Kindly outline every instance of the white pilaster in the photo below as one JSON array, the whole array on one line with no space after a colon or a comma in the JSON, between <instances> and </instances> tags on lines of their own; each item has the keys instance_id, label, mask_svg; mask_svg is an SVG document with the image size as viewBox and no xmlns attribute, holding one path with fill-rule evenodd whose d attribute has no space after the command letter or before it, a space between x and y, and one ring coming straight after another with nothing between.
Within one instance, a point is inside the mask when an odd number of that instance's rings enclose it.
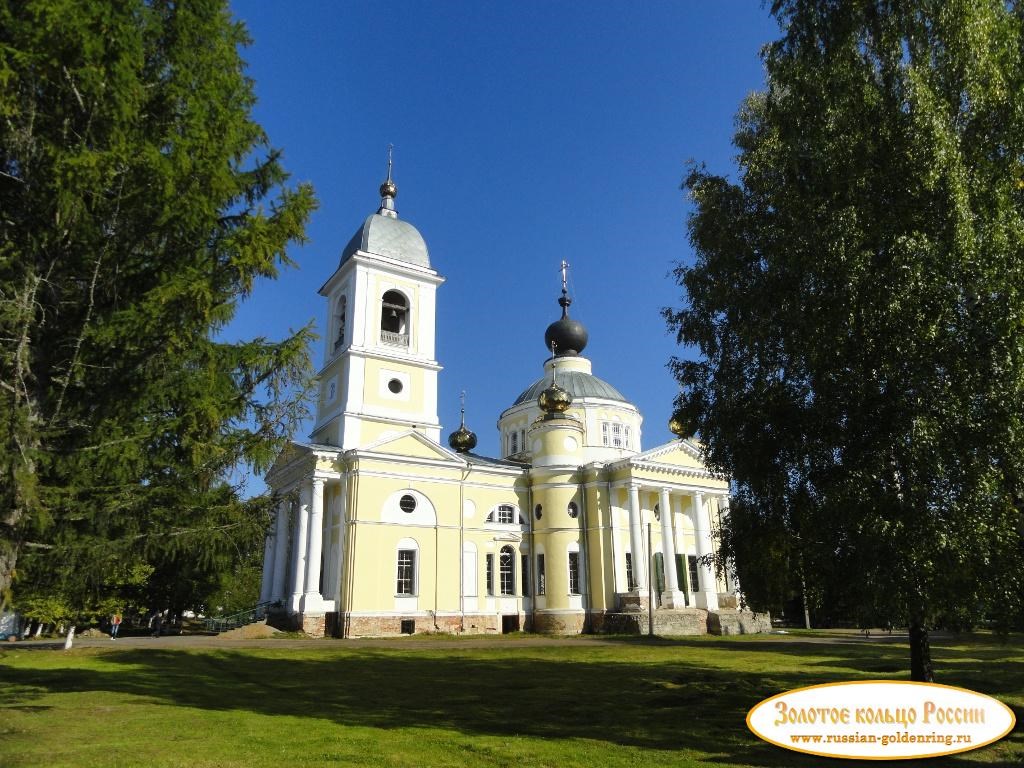
<instances>
[{"instance_id":1,"label":"white pilaster","mask_svg":"<svg viewBox=\"0 0 1024 768\"><path fill-rule=\"evenodd\" d=\"M347 477L343 475L334 499L332 519L332 546L330 576L326 581L324 598L334 603L330 610L335 610L340 603L341 584L346 526L346 519Z\"/></svg>"},{"instance_id":2,"label":"white pilaster","mask_svg":"<svg viewBox=\"0 0 1024 768\"><path fill-rule=\"evenodd\" d=\"M662 548L665 576L665 590L662 596L662 605L667 608L681 608L685 606L685 595L678 588L678 575L676 569L673 516L669 489L661 487L659 503L662 533Z\"/></svg>"},{"instance_id":3,"label":"white pilaster","mask_svg":"<svg viewBox=\"0 0 1024 768\"><path fill-rule=\"evenodd\" d=\"M264 603L270 601L270 596L273 586L274 562L274 546L276 523L276 514L275 512L273 528L267 532L265 539L264 557L259 602Z\"/></svg>"},{"instance_id":4,"label":"white pilaster","mask_svg":"<svg viewBox=\"0 0 1024 768\"><path fill-rule=\"evenodd\" d=\"M693 518L698 559L699 588L695 596L695 602L698 607L709 611L718 609L716 580L712 567L706 561L713 551L711 539L710 523L704 500L703 494L698 493L693 496Z\"/></svg>"},{"instance_id":5,"label":"white pilaster","mask_svg":"<svg viewBox=\"0 0 1024 768\"><path fill-rule=\"evenodd\" d=\"M277 516L275 530L275 543L273 584L269 598L271 601L284 600L287 571L288 521L291 502L289 498L282 498L277 505Z\"/></svg>"},{"instance_id":6,"label":"white pilaster","mask_svg":"<svg viewBox=\"0 0 1024 768\"><path fill-rule=\"evenodd\" d=\"M308 551L306 561L305 591L303 596L302 607L303 612L317 612L322 611L321 578L321 572L323 541L324 536L323 513L324 479L315 477L312 481L308 537Z\"/></svg>"},{"instance_id":7,"label":"white pilaster","mask_svg":"<svg viewBox=\"0 0 1024 768\"><path fill-rule=\"evenodd\" d=\"M294 539L292 570L293 574L292 591L289 609L294 613L299 612L305 588L306 562L308 542L310 504L312 492L312 483L305 480L300 487L299 504L296 517L296 531Z\"/></svg>"},{"instance_id":8,"label":"white pilaster","mask_svg":"<svg viewBox=\"0 0 1024 768\"><path fill-rule=\"evenodd\" d=\"M647 572L647 555L642 534L640 515L639 485L630 482L628 486L630 536L632 568L635 585L632 591L639 594L646 594L648 589Z\"/></svg>"}]
</instances>

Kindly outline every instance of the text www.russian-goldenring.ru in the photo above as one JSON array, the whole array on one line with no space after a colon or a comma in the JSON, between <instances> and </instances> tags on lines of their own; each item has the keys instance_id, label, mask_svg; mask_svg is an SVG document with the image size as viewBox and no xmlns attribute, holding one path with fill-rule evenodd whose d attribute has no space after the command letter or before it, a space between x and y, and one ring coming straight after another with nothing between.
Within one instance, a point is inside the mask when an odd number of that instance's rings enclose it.
<instances>
[{"instance_id":1,"label":"text www.russian-goldenring.ru","mask_svg":"<svg viewBox=\"0 0 1024 768\"><path fill-rule=\"evenodd\" d=\"M881 735L856 733L850 734L818 734L806 735L794 734L790 736L791 743L796 744L878 744L883 747L895 744L915 743L920 744L941 744L948 746L955 744L969 744L972 740L970 734L942 734L938 733L924 734L912 734L907 731Z\"/></svg>"}]
</instances>

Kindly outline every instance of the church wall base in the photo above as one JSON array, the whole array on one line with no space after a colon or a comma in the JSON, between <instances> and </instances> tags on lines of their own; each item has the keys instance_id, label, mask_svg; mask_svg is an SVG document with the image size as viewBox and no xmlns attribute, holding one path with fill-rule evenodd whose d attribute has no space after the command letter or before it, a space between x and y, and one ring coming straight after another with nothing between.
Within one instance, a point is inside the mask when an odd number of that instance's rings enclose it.
<instances>
[{"instance_id":1,"label":"church wall base","mask_svg":"<svg viewBox=\"0 0 1024 768\"><path fill-rule=\"evenodd\" d=\"M311 637L318 638L323 638L325 635L326 621L326 615L322 613L316 614L300 614L300 630Z\"/></svg>"},{"instance_id":2,"label":"church wall base","mask_svg":"<svg viewBox=\"0 0 1024 768\"><path fill-rule=\"evenodd\" d=\"M567 612L551 613L539 611L533 615L533 631L543 634L570 635L584 633L586 618L582 612Z\"/></svg>"},{"instance_id":3,"label":"church wall base","mask_svg":"<svg viewBox=\"0 0 1024 768\"><path fill-rule=\"evenodd\" d=\"M708 615L708 633L715 635L731 635L769 633L772 629L770 615L766 613L755 613L750 611L730 610L721 610Z\"/></svg>"},{"instance_id":4,"label":"church wall base","mask_svg":"<svg viewBox=\"0 0 1024 768\"><path fill-rule=\"evenodd\" d=\"M374 616L332 613L328 615L329 635L333 637L350 638L398 636L405 634L437 633L442 634L502 634L502 615L494 614L441 615L426 614ZM526 617L519 614L519 627L524 627Z\"/></svg>"}]
</instances>

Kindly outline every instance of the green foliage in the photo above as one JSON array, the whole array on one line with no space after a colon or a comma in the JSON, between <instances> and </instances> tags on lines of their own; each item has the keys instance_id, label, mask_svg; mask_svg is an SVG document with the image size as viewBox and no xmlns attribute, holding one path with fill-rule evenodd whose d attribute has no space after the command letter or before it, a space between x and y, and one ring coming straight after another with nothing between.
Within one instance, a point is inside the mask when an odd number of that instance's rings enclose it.
<instances>
[{"instance_id":1,"label":"green foliage","mask_svg":"<svg viewBox=\"0 0 1024 768\"><path fill-rule=\"evenodd\" d=\"M736 482L732 516L722 532L722 555L734 558L748 600L756 606L774 605L793 585L802 565L812 601L839 607L864 624L971 624L986 616L1009 623L1022 612L1024 460L1024 173L1024 24L1020 5L995 0L838 3L808 0L779 0L772 5L784 35L764 50L768 90L748 97L737 118L739 184L695 166L684 181L696 208L688 226L697 261L675 273L688 294L685 308L665 312L680 341L698 348L701 360L674 359L672 366L681 386L677 412L702 438L710 467L730 473Z\"/></svg>"},{"instance_id":2,"label":"green foliage","mask_svg":"<svg viewBox=\"0 0 1024 768\"><path fill-rule=\"evenodd\" d=\"M85 4L64 0L0 5L0 478L0 588L6 588L18 562L17 590L59 589L70 605L83 611L117 586L110 579L118 567L158 566L172 556L208 565L265 530L267 503L242 503L228 479L239 464L265 469L302 414L309 378L308 327L279 342L261 338L231 343L217 337L259 278L275 278L290 243L300 242L315 201L308 185L289 190L279 156L250 115L255 98L237 49L247 42L243 28L230 19L224 0L113 0Z\"/></svg>"}]
</instances>

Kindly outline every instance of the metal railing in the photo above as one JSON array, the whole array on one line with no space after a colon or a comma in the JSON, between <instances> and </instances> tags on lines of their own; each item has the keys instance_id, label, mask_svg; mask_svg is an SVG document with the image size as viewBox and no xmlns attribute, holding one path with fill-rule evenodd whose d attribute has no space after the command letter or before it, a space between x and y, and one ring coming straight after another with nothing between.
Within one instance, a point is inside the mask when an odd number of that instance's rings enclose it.
<instances>
[{"instance_id":1,"label":"metal railing","mask_svg":"<svg viewBox=\"0 0 1024 768\"><path fill-rule=\"evenodd\" d=\"M381 330L381 339L382 343L393 346L408 347L409 345L409 335L406 333L397 333Z\"/></svg>"},{"instance_id":2,"label":"metal railing","mask_svg":"<svg viewBox=\"0 0 1024 768\"><path fill-rule=\"evenodd\" d=\"M246 610L225 616L209 617L205 619L205 626L208 631L217 633L227 631L265 620L269 609L278 603L268 601L260 603Z\"/></svg>"}]
</instances>

